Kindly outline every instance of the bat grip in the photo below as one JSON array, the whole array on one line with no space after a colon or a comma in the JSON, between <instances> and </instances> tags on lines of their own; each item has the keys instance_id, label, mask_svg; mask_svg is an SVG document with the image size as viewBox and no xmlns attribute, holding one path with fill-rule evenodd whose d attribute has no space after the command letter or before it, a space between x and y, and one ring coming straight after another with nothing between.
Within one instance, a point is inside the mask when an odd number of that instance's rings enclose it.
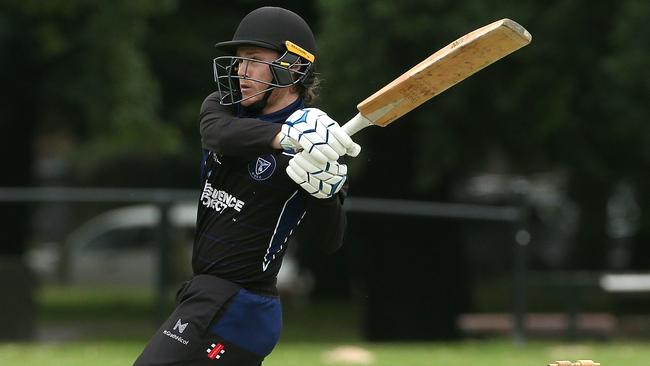
<instances>
[{"instance_id":1,"label":"bat grip","mask_svg":"<svg viewBox=\"0 0 650 366\"><path fill-rule=\"evenodd\" d=\"M359 113L358 113L344 125L342 127L343 131L350 136L367 127L372 125L371 121Z\"/></svg>"}]
</instances>

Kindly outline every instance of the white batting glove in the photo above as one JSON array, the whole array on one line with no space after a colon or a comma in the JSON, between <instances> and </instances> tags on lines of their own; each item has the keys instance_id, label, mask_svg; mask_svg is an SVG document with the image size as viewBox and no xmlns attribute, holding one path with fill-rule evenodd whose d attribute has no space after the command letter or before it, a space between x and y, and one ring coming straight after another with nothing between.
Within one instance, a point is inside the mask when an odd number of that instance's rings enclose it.
<instances>
[{"instance_id":1,"label":"white batting glove","mask_svg":"<svg viewBox=\"0 0 650 366\"><path fill-rule=\"evenodd\" d=\"M290 178L302 187L306 191L316 198L322 199L331 197L339 192L347 178L347 166L334 161L330 161L323 164L313 159L305 150L295 155L289 162L286 171Z\"/></svg>"},{"instance_id":2,"label":"white batting glove","mask_svg":"<svg viewBox=\"0 0 650 366\"><path fill-rule=\"evenodd\" d=\"M313 159L322 164L324 164L329 161L334 161L338 160L340 156L347 154L351 156L357 156L360 150L360 146L352 141L352 139L345 133L337 122L332 119L324 112L315 108L306 108L294 112L284 123L281 130L281 138L280 143L285 151L294 152L303 150L312 156Z\"/></svg>"}]
</instances>

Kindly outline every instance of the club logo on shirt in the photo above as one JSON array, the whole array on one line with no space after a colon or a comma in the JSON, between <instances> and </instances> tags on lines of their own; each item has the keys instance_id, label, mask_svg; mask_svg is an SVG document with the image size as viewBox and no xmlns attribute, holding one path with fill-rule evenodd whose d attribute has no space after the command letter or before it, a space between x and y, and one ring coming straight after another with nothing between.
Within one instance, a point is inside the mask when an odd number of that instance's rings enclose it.
<instances>
[{"instance_id":1,"label":"club logo on shirt","mask_svg":"<svg viewBox=\"0 0 650 366\"><path fill-rule=\"evenodd\" d=\"M271 155L265 155L259 157L255 160L250 162L248 165L248 170L251 177L252 178L259 181L268 179L274 172L277 164L275 158Z\"/></svg>"}]
</instances>

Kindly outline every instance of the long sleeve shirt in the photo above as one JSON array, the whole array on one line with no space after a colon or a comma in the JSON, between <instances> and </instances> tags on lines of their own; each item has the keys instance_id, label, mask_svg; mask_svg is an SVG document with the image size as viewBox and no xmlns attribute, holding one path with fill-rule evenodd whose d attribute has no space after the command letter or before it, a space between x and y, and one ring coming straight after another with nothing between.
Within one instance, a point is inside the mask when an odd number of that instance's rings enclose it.
<instances>
[{"instance_id":1,"label":"long sleeve shirt","mask_svg":"<svg viewBox=\"0 0 650 366\"><path fill-rule=\"evenodd\" d=\"M333 252L341 246L346 223L346 216L342 206L346 187L337 196L327 199L317 199L312 197L287 176L285 170L292 155L272 147L271 142L280 131L282 124L291 113L303 107L301 98L280 111L260 116L248 116L245 110L237 106L220 106L218 95L214 93L206 98L202 105L199 119L203 152L202 184L192 262L195 274L210 274L229 280L249 289L264 292L275 293L276 278L281 265L289 237L300 229L302 238L310 238L302 244L314 246L324 252Z\"/></svg>"}]
</instances>

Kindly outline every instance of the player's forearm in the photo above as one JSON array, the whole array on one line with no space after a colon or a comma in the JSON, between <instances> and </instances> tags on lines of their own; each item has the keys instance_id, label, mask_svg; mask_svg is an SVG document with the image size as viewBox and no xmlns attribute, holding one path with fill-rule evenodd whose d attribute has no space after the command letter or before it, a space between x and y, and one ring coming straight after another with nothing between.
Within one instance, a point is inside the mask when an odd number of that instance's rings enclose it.
<instances>
[{"instance_id":1,"label":"player's forearm","mask_svg":"<svg viewBox=\"0 0 650 366\"><path fill-rule=\"evenodd\" d=\"M283 148L280 142L284 136L281 132L279 133L277 133L273 138L271 142L271 147L274 149L279 149L277 150L283 149Z\"/></svg>"},{"instance_id":2,"label":"player's forearm","mask_svg":"<svg viewBox=\"0 0 650 366\"><path fill-rule=\"evenodd\" d=\"M208 115L201 119L201 138L203 147L227 156L255 156L271 152L275 150L272 143L274 139L280 130L280 125L249 118L239 118L224 116Z\"/></svg>"},{"instance_id":3,"label":"player's forearm","mask_svg":"<svg viewBox=\"0 0 650 366\"><path fill-rule=\"evenodd\" d=\"M230 107L220 105L218 95L214 92L203 101L199 118L201 138L203 148L228 156L256 156L272 152L278 147L273 147L273 141L280 131L282 125L251 118L237 118Z\"/></svg>"},{"instance_id":4,"label":"player's forearm","mask_svg":"<svg viewBox=\"0 0 650 366\"><path fill-rule=\"evenodd\" d=\"M340 199L338 195L328 199L318 199L311 197L307 197L305 204L307 213L305 217L300 229L300 237L302 241L324 253L329 254L334 252L342 246L345 230L347 226L347 218Z\"/></svg>"}]
</instances>

